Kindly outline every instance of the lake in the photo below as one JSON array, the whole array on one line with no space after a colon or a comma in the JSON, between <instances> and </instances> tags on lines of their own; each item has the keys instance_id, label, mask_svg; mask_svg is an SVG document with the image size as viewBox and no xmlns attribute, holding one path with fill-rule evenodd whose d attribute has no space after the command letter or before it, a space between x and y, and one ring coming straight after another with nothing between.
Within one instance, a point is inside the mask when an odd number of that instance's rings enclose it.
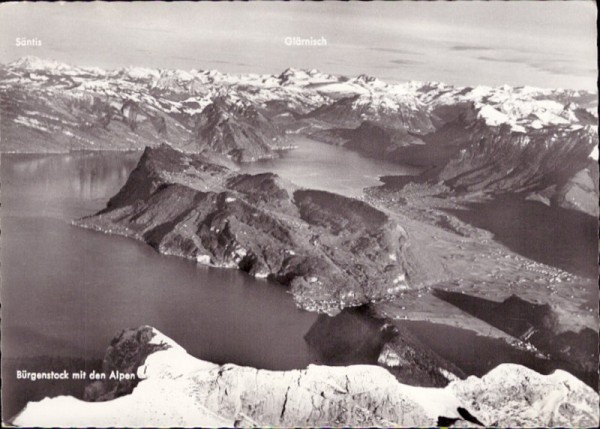
<instances>
[{"instance_id":1,"label":"lake","mask_svg":"<svg viewBox=\"0 0 600 429\"><path fill-rule=\"evenodd\" d=\"M293 139L298 148L282 152L279 159L262 161L242 165L242 172L253 174L272 172L281 176L302 187L328 191L352 197L356 197L361 195L365 187L377 186L381 184L377 177L388 175L409 175L416 174L421 170L415 167L403 166L382 160L367 158L354 151L318 142L302 136L298 136Z\"/></svg>"},{"instance_id":2,"label":"lake","mask_svg":"<svg viewBox=\"0 0 600 429\"><path fill-rule=\"evenodd\" d=\"M446 209L449 213L464 221L493 233L495 240L505 245L512 250L530 259L565 270L578 275L594 279L598 278L598 219L592 216L579 211L553 206L549 206L537 201L529 201L518 197L502 196L489 201L469 204L466 210ZM598 295L594 287L588 299L591 305L597 305Z\"/></svg>"},{"instance_id":3,"label":"lake","mask_svg":"<svg viewBox=\"0 0 600 429\"><path fill-rule=\"evenodd\" d=\"M321 362L303 339L319 315L298 310L285 287L234 270L209 267L181 258L161 255L144 243L118 236L111 236L70 225L71 220L99 211L121 187L141 156L141 152L80 152L67 154L45 155L3 154L0 160L1 202L2 319L3 391L4 418L10 417L28 401L59 394L81 395L85 382L78 386L36 383L25 384L14 379L14 369L61 370L64 361L75 368L98 365L111 339L124 328L151 325L175 340L191 354L205 360L279 370L302 368L313 362ZM378 175L416 174L415 169L364 157L352 151L297 137L298 150L283 152L280 159L242 165L241 170L247 173L274 172L300 186L357 196L367 187L379 184ZM435 352L458 365L466 372L480 375L501 362L517 362L536 367L527 357L507 346L501 347L494 341L447 327L407 321L401 328L409 330ZM475 350L491 350L485 357ZM58 368L45 368L49 361Z\"/></svg>"},{"instance_id":4,"label":"lake","mask_svg":"<svg viewBox=\"0 0 600 429\"><path fill-rule=\"evenodd\" d=\"M316 316L296 309L290 297L282 286L256 279L238 271L207 267L179 258L160 255L147 245L122 237L110 236L70 225L72 219L98 211L123 184L139 158L140 153L79 153L67 155L6 155L2 157L2 249L3 352L8 355L71 355L89 357L102 355L113 336L121 329L146 324L154 326L181 344L191 353L202 358L219 362L231 362L275 369L286 369L305 366L310 360L302 338Z\"/></svg>"},{"instance_id":5,"label":"lake","mask_svg":"<svg viewBox=\"0 0 600 429\"><path fill-rule=\"evenodd\" d=\"M7 358L16 361L25 358L37 362L62 362L55 357L94 359L101 358L113 337L124 328L151 325L175 340L194 356L218 363L226 362L278 370L302 368L315 361L303 338L318 315L298 310L284 287L237 271L209 267L179 258L160 255L144 243L118 236L112 236L72 226L71 220L100 211L125 182L141 156L141 152L80 152L67 154L3 154L0 160L1 187L2 335L3 367ZM273 171L299 185L359 196L364 187L376 185L379 174L401 174L410 170L381 161L366 159L348 150L298 138L299 149L283 153L282 159L242 166L244 172ZM47 391L47 386L23 390L23 383L7 377L3 388L6 417L19 410L27 400L40 399ZM59 385L58 392L75 394L70 387L61 392Z\"/></svg>"}]
</instances>

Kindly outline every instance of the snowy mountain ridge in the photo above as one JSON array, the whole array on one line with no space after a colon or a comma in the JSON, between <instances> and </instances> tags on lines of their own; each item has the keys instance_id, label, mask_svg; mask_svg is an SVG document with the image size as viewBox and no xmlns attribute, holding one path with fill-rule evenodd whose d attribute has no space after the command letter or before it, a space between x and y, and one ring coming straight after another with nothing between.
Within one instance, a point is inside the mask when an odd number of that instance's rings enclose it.
<instances>
[{"instance_id":1,"label":"snowy mountain ridge","mask_svg":"<svg viewBox=\"0 0 600 429\"><path fill-rule=\"evenodd\" d=\"M106 71L96 68L79 68L55 61L28 56L4 66L5 74L0 81L0 87L28 84L37 89L64 89L64 85L45 78L40 73L56 77L61 75L71 77L75 84L98 95L118 96L118 88L136 90L141 93L161 91L184 94L199 95L205 100L212 96L217 87L227 87L244 92L259 103L281 99L282 95L297 96L301 91L308 100L322 103L328 98L335 99L358 96L356 103L358 107L368 105L373 109L396 111L403 108L419 109L426 105L431 110L443 106L472 102L489 125L510 124L517 132L527 128L537 129L549 125L576 125L582 123L575 113L579 109L590 116L589 121L597 121L595 110L595 95L589 92L557 89L553 90L530 87L512 87L505 85L495 88L486 86L466 87L455 87L441 83L413 81L399 84L391 84L367 75L350 78L323 73L316 70L294 69L290 68L278 75L256 74L233 75L212 70L178 70L129 67L112 71ZM186 107L175 101L173 106L182 112L186 112Z\"/></svg>"},{"instance_id":2,"label":"snowy mountain ridge","mask_svg":"<svg viewBox=\"0 0 600 429\"><path fill-rule=\"evenodd\" d=\"M192 357L180 346L154 328L141 327L123 332L113 341L104 361L110 361L112 355L127 349L129 355L135 355L142 350L153 349L137 367L116 368L125 371L135 370L140 381L131 393L102 402L85 402L72 397L62 396L29 403L13 422L19 426L37 426L74 427L83 425L100 427L117 426L170 426L236 427L243 426L306 427L327 425L369 427L431 427L435 426L472 427L496 426L517 427L598 426L598 394L570 374L559 370L549 375L542 375L517 364L502 364L480 378L472 376L464 380L455 380L444 388L417 387L399 383L387 369L369 365L334 367L310 365L307 369L287 371L268 371L228 364L221 366ZM102 382L98 382L93 390L102 390Z\"/></svg>"}]
</instances>

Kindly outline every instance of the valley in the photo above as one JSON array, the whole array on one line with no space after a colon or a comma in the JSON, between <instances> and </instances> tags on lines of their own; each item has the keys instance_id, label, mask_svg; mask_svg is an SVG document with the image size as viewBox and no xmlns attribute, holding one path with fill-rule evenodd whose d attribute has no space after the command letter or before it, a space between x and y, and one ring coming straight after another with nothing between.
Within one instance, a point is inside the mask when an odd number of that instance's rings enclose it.
<instances>
[{"instance_id":1,"label":"valley","mask_svg":"<svg viewBox=\"0 0 600 429\"><path fill-rule=\"evenodd\" d=\"M216 71L133 68L105 71L28 57L0 67L3 243L12 241L13 254L3 246L3 299L13 300L2 334L15 344L13 360L22 357L26 342L41 344L41 354L98 359L109 337L122 328L151 325L167 333L209 366L230 363L268 369L312 371L308 364L343 366L378 365L394 376L384 384L394 391L396 383L450 389L468 397L470 375L482 377L501 363L513 362L546 375L560 369L577 382L597 387L598 292L597 288L598 146L597 94L581 91L515 87L457 87L435 82L386 83L370 76L336 76L313 70L289 69L278 75L232 75ZM45 275L52 279L49 293L81 299L88 289L99 302L82 304L99 319L81 316L76 299L67 321L27 322L16 315L42 306L34 291ZM18 274L21 260L38 237L46 238L30 258L62 245L55 259L36 274ZM87 392L87 401L129 397L133 387L114 385ZM414 424L434 424L438 417L462 420L455 406L448 415L415 413ZM352 414L347 421L378 425L400 417L381 411L364 420ZM476 350L459 352L440 338L440 331L458 337L460 346ZM77 265L80 251L86 259L74 273L58 275L55 267ZM143 367L143 359L111 370L136 371ZM75 326L82 317L91 323L84 334ZM116 315L111 322L99 321L113 307ZM285 402L279 418L259 422L285 422ZM475 364L477 347L484 347L482 362ZM193 322L183 322L202 310L206 313ZM272 339L259 338L258 332L268 332ZM256 389L269 385L269 374Z\"/></svg>"}]
</instances>

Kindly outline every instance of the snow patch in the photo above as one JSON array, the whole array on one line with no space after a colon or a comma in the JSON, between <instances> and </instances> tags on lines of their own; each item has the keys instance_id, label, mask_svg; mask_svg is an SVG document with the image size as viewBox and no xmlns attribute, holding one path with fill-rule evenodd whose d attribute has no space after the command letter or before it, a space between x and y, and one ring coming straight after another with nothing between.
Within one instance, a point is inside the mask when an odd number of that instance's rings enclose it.
<instances>
[{"instance_id":1,"label":"snow patch","mask_svg":"<svg viewBox=\"0 0 600 429\"><path fill-rule=\"evenodd\" d=\"M494 126L498 126L505 123L509 122L508 116L501 112L490 106L486 105L486 106L481 107L478 113L478 117L483 118L487 125Z\"/></svg>"}]
</instances>

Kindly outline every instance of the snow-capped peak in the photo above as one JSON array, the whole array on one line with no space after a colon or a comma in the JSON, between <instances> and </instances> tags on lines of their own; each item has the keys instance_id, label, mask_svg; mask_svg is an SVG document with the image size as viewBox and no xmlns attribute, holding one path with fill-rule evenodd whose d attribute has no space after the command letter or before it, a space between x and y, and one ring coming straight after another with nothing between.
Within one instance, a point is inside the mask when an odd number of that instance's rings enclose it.
<instances>
[{"instance_id":1,"label":"snow-capped peak","mask_svg":"<svg viewBox=\"0 0 600 429\"><path fill-rule=\"evenodd\" d=\"M487 125L494 126L498 126L509 122L509 119L507 115L497 110L493 106L485 105L480 108L477 116L483 119Z\"/></svg>"},{"instance_id":2,"label":"snow-capped peak","mask_svg":"<svg viewBox=\"0 0 600 429\"><path fill-rule=\"evenodd\" d=\"M74 68L64 63L59 62L54 60L49 60L43 59L33 56L25 56L9 64L9 67L14 68L20 68L29 70L44 71L64 71L73 69Z\"/></svg>"},{"instance_id":3,"label":"snow-capped peak","mask_svg":"<svg viewBox=\"0 0 600 429\"><path fill-rule=\"evenodd\" d=\"M146 80L157 79L160 75L160 71L156 69L141 67L135 67L131 66L119 70L119 73L132 79L137 80Z\"/></svg>"},{"instance_id":4,"label":"snow-capped peak","mask_svg":"<svg viewBox=\"0 0 600 429\"><path fill-rule=\"evenodd\" d=\"M356 84L367 88L371 90L380 90L388 86L386 83L375 77L364 74L362 74L357 77L349 80L348 82Z\"/></svg>"},{"instance_id":5,"label":"snow-capped peak","mask_svg":"<svg viewBox=\"0 0 600 429\"><path fill-rule=\"evenodd\" d=\"M292 85L296 84L300 85L315 84L337 81L336 77L319 71L316 69L302 69L288 68L277 77L283 85Z\"/></svg>"}]
</instances>

